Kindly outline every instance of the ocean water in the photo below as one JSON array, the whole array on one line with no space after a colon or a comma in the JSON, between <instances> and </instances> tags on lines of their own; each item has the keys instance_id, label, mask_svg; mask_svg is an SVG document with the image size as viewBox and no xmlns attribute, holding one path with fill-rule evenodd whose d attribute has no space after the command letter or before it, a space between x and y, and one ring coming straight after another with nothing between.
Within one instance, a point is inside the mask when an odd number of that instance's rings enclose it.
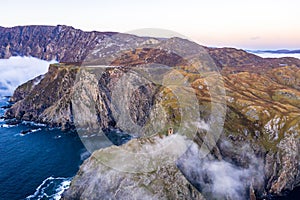
<instances>
[{"instance_id":1,"label":"ocean water","mask_svg":"<svg viewBox=\"0 0 300 200\"><path fill-rule=\"evenodd\" d=\"M73 132L63 132L57 129L50 129L42 125L26 122L16 125L8 125L4 120L0 118L0 200L15 200L26 199L30 200L41 199L59 199L64 190L68 188L72 178L78 170L80 165L89 155L77 134ZM11 60L0 60L0 107L8 105L8 97L3 97L3 95L12 95L13 90L20 84L39 74L46 72L48 63L34 59L20 58L15 58ZM120 135L116 132L110 139L117 144L121 144L131 140L129 136ZM287 196L279 198L270 198L276 200L284 200L299 199L300 193L300 187ZM33 131L25 135L19 134L29 129ZM5 109L0 108L0 117L4 115ZM35 66L40 66L43 65L42 71L36 70ZM27 74L28 70L31 74L24 78L21 74Z\"/></svg>"},{"instance_id":2,"label":"ocean water","mask_svg":"<svg viewBox=\"0 0 300 200\"><path fill-rule=\"evenodd\" d=\"M61 194L69 185L72 178L78 170L80 165L89 155L76 133L68 132L63 132L57 129L52 130L44 126L28 122L15 125L7 125L3 119L0 119L0 200L41 199L59 199ZM8 97L0 97L0 107L8 105ZM20 134L22 131L31 129L33 131L24 135ZM3 116L5 109L0 108L0 116Z\"/></svg>"}]
</instances>

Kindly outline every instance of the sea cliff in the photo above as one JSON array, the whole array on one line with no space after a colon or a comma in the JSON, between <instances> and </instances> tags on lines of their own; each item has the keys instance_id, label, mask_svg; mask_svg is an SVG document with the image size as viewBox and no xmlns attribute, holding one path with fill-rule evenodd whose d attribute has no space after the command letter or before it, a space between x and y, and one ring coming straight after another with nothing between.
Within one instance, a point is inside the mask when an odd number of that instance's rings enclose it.
<instances>
[{"instance_id":1,"label":"sea cliff","mask_svg":"<svg viewBox=\"0 0 300 200\"><path fill-rule=\"evenodd\" d=\"M136 145L141 152L149 142L154 149L164 139L152 134L146 141L135 139L119 147L110 147L96 151L82 166L72 183L70 188L64 195L64 199L84 199L90 197L117 198L122 197L129 199L132 194L128 191L140 191L139 195L155 198L176 199L227 198L231 199L252 197L263 198L283 195L299 186L300 178L299 158L300 82L300 60L292 58L264 59L241 50L229 48L208 48L177 38L152 40L151 48L142 47L149 38L126 35L114 38L113 34L87 33L87 41L94 34L103 36L98 52L81 54L77 51L70 51L73 56L64 56L63 49L55 46L49 50L41 43L48 53L40 54L34 51L24 50L30 43L5 45L2 41L3 57L18 54L35 56L45 59L56 59L69 62L50 65L48 73L18 87L11 99L15 103L5 114L5 118L15 118L19 120L29 120L44 123L64 129L75 129L78 124L74 107L79 108L81 116L89 116L89 111L85 111L83 102L87 99L94 102L96 119L80 121L80 125L98 128L102 130L117 129L123 132L124 122L116 119L113 98L116 83L125 75L131 80L140 81L141 77L136 75L138 67L152 63L166 65L173 70L168 80L176 79L178 74L186 80L194 91L196 101L199 106L200 124L191 140L193 144L179 157L148 174L130 174L109 168L97 159L106 153L113 152L115 148L126 149ZM134 123L142 127L151 127L148 123L152 116L156 116L157 126L164 124L174 127L174 134L183 135L177 124L182 120L181 107L176 101L176 96L170 89L154 84L147 84L143 87L138 87L132 96L126 89L120 90L124 96L130 98L123 101L130 102L126 107L130 112L130 116ZM201 73L196 72L186 58L168 51L166 51L175 45L180 49L190 46L190 52L205 51L210 61L215 62L215 67L208 69L203 66ZM207 142L205 136L210 134L218 120L213 122L210 117L214 103L221 106L217 109L224 114L224 122L216 125L222 125L222 130L214 146ZM85 63L90 54L93 58L101 55L108 59L100 60L108 66L99 73L86 71ZM230 190L218 191L220 179L215 177L227 178L235 183ZM70 42L76 44L77 33L73 36L72 32L82 32L67 28L52 27L53 30L65 30ZM224 167L231 175L214 172L207 166ZM201 148L204 144L211 150L206 158L201 157ZM215 91L222 90L216 98L212 98L212 86L215 86ZM156 156L158 160L163 159L165 155L163 151ZM122 51L124 41L131 50ZM93 91L90 93L82 93L74 99L78 91ZM6 35L15 35L15 31L6 30ZM163 135L167 132L162 125L162 131L157 135ZM36 27L23 30L45 30ZM114 44L112 49L108 50L107 44ZM87 42L83 42L83 49L87 48ZM109 173L115 182L106 177ZM111 59L110 54L118 55ZM40 41L45 40L42 33ZM223 85L217 85L221 79ZM161 107L165 112L161 116ZM161 105L160 109L154 105ZM81 37L85 37L83 32ZM158 48L160 44L163 48ZM124 88L128 88L124 83Z\"/></svg>"}]
</instances>

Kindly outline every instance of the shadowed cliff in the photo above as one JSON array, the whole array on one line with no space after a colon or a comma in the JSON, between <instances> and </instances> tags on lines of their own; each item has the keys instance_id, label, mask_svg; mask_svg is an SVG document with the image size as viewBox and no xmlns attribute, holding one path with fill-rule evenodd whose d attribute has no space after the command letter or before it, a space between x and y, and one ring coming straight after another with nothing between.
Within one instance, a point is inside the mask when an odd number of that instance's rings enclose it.
<instances>
[{"instance_id":1,"label":"shadowed cliff","mask_svg":"<svg viewBox=\"0 0 300 200\"><path fill-rule=\"evenodd\" d=\"M16 54L36 56L45 59L51 59L55 58L62 61L76 62L80 63L63 63L51 65L48 72L38 83L34 80L21 85L10 99L16 103L4 114L8 118L15 118L19 120L29 120L46 123L50 126L57 126L67 129L75 128L74 115L74 104L73 97L80 88L84 86L84 91L94 91L90 93L82 93L78 99L81 103L88 99L92 99L94 103L96 118L92 120L82 121L82 126L87 126L104 129L122 129L113 113L115 108L112 99L115 84L125 75L138 81L134 69L144 65L153 63L165 65L174 70L169 74L170 80L176 79L179 75L189 82L195 93L202 123L193 140L197 147L207 145L204 136L214 127L209 117L212 111L213 102L226 105L225 118L222 134L207 159L201 158L199 150L190 148L176 163L182 173L174 182L182 180L182 174L208 199L214 195L220 198L248 197L255 194L259 198L282 195L298 186L300 181L299 157L300 65L300 60L292 58L270 59L264 59L241 50L229 48L212 48L202 47L215 63L217 68L207 70L204 65L201 73L196 72L192 65L187 60L176 54L155 47L151 48L137 48L131 41L137 40L140 45L150 39L121 34L119 38L114 38L113 34L99 33L87 33L67 27L31 27L6 29L5 36L2 45L2 56L7 57ZM177 126L181 119L180 106L171 90L152 83L137 89L133 95L120 90L124 96L128 96L130 115L133 121L142 126L146 126L153 113L160 120L161 124L167 124L174 127L174 133L178 130ZM71 188L66 194L65 199L84 198L94 191L112 198L114 194L108 192L94 181L88 181L96 174L106 187L115 187L105 177L101 177L101 173L112 173L107 167L99 165L93 157L111 149L97 150L93 156L84 163L80 171L72 183ZM101 55L106 58L103 62L110 64L100 73L89 73L87 69L78 80L78 75L81 71L84 60L89 55L97 57ZM63 32L60 37L69 38L66 43L61 45L71 46L69 50L59 45L47 50L47 44L39 41L46 41L54 30ZM219 180L215 176L227 178L241 184L236 192L213 190ZM21 34L15 30L29 30L28 34L43 30L46 34L38 34L40 39L31 39L46 50L30 50L36 43L26 42L26 31ZM154 41L167 47L177 44L179 49L186 44L195 45L188 41L177 38ZM129 185L139 181L148 179L147 175L138 178L133 175L113 173L118 180L128 178ZM234 178L215 173L207 167L207 163L216 168L223 166L233 174L237 174ZM221 78L224 84L225 94L213 99L210 86L214 85L216 90L221 88L216 80ZM94 47L85 41L95 41L99 35L104 36L98 46L101 51L86 53ZM177 168L171 165L155 173L160 179L160 173L178 173ZM175 186L174 191L178 189L193 197L193 191L187 182L183 188L179 185ZM145 186L137 185L134 189L145 187L152 195L154 186L151 182ZM132 46L132 50L120 51L122 43ZM172 196L165 190L161 193L167 198L176 198L180 196ZM165 112L164 116L160 115L159 109L154 106L159 104ZM109 57L112 52L123 52L115 57ZM79 113L83 116L89 116L89 111ZM78 104L83 112L86 104ZM139 140L132 140L130 144L139 144ZM113 44L112 50L107 48L108 44ZM166 130L162 129L158 134L164 134ZM130 195L126 191L122 191L124 195ZM89 186L94 190L88 191ZM162 182L166 186L170 183ZM126 148L126 144L120 148ZM211 85L207 83L210 79ZM55 32L55 36L60 35ZM82 37L86 39L77 39Z\"/></svg>"}]
</instances>

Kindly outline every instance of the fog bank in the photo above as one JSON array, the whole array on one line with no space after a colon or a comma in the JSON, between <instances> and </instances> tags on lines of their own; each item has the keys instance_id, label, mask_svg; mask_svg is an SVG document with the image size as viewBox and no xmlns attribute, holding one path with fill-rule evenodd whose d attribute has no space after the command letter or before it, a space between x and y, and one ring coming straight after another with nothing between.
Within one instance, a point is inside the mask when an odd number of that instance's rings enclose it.
<instances>
[{"instance_id":1,"label":"fog bank","mask_svg":"<svg viewBox=\"0 0 300 200\"><path fill-rule=\"evenodd\" d=\"M39 75L46 73L50 64L57 62L55 61L47 61L41 60L37 58L31 57L23 57L17 56L19 57L11 57L8 59L0 59L0 95L3 96L11 96L16 88L23 83L34 78Z\"/></svg>"}]
</instances>

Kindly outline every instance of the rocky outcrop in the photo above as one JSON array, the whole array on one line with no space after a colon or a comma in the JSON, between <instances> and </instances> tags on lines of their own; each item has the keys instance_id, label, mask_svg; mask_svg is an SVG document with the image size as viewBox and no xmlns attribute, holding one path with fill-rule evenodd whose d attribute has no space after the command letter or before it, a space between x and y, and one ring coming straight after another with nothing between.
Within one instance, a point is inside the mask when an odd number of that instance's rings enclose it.
<instances>
[{"instance_id":1,"label":"rocky outcrop","mask_svg":"<svg viewBox=\"0 0 300 200\"><path fill-rule=\"evenodd\" d=\"M215 62L219 67L223 68L223 73L231 73L246 72L244 71L257 73L264 74L271 68L278 68L284 66L295 66L300 67L300 60L296 58L288 57L290 58L262 58L253 54L248 53L245 51L232 48L207 48L209 55L213 58Z\"/></svg>"},{"instance_id":2,"label":"rocky outcrop","mask_svg":"<svg viewBox=\"0 0 300 200\"><path fill-rule=\"evenodd\" d=\"M62 62L81 62L97 48L104 55L108 52L116 52L116 48L121 45L125 47L128 42L131 45L136 42L140 43L144 42L149 44L158 42L160 39L143 37L145 38L137 37L131 35L113 32L96 32L98 31L86 32L66 25L49 26L31 25L33 26L19 26L8 28L0 27L0 58L8 58L12 56L31 56L45 60L56 60ZM263 59L257 56L248 53L242 50L238 50L233 48L210 48L204 47L219 67L230 67L232 70L241 71L255 70L259 65L261 69L272 67L275 68L284 65L290 66L295 65L300 66L300 62L299 59L290 58L270 59ZM166 57L154 58L156 59L163 58L164 62L167 60ZM150 57L148 58L151 60L155 59ZM167 62L173 62L171 59ZM172 60L176 59L174 56ZM111 36L117 36L114 38Z\"/></svg>"},{"instance_id":3,"label":"rocky outcrop","mask_svg":"<svg viewBox=\"0 0 300 200\"><path fill-rule=\"evenodd\" d=\"M11 56L31 56L46 60L56 60L64 62L75 62L82 61L88 53L88 50L93 49L94 46L101 42L104 38L114 34L115 33L105 32L103 33L94 31L92 32L85 32L69 26L59 25L57 26L20 26L9 28L0 27L0 58L7 58Z\"/></svg>"},{"instance_id":4,"label":"rocky outcrop","mask_svg":"<svg viewBox=\"0 0 300 200\"><path fill-rule=\"evenodd\" d=\"M37 77L19 86L17 90L15 90L13 95L10 99L10 102L17 102L25 98L33 89L44 77L44 75L41 75Z\"/></svg>"},{"instance_id":5,"label":"rocky outcrop","mask_svg":"<svg viewBox=\"0 0 300 200\"><path fill-rule=\"evenodd\" d=\"M70 95L70 89L74 83L76 76L76 72L78 71L78 67L64 67L60 65L54 65L56 64L50 66L47 74L37 84L33 84L36 80L29 81L28 83L22 85L15 91L13 96L10 100L14 101L18 100L5 115L8 118L15 118L19 120L27 120L45 123L54 126L64 126L69 127L71 120L70 99L67 100L67 96ZM50 117L48 113L58 111L55 115ZM67 101L62 101L65 99ZM56 106L59 105L59 108Z\"/></svg>"},{"instance_id":6,"label":"rocky outcrop","mask_svg":"<svg viewBox=\"0 0 300 200\"><path fill-rule=\"evenodd\" d=\"M201 195L186 179L176 166L174 160L180 151L175 151L186 145L180 135L174 136L162 139L157 136L151 139L134 139L121 147L114 146L94 152L88 160L81 166L79 171L73 180L70 188L63 195L63 199L115 199L200 199L204 199ZM132 170L133 165L136 171L128 174L128 169ZM173 151L168 151L167 148L176 149ZM140 153L148 155L146 156L140 155ZM136 151L140 152L137 154L133 153ZM108 159L109 163L104 162ZM125 148L126 152L123 151Z\"/></svg>"},{"instance_id":7,"label":"rocky outcrop","mask_svg":"<svg viewBox=\"0 0 300 200\"><path fill-rule=\"evenodd\" d=\"M178 52L188 46L190 55L199 50L194 43L176 38L165 40L151 40L151 48L143 46L150 39L127 35L116 37L110 34L106 34L97 47L88 54L82 54L75 50L71 56L61 53L63 48L52 49L43 54L35 54L27 53L46 59L55 58L59 60L78 61L88 57L92 65L100 62L95 58L101 58L100 63L107 65L95 71L82 70L87 59L78 64L64 63L51 65L47 74L40 80L33 80L19 87L11 99L16 102L6 113L4 117L41 122L67 129L75 126L108 129L112 128L132 132L121 128L128 127L129 120L122 120L117 111L128 112L132 121L142 127L148 127L144 131L154 128L147 120L154 116L158 119L156 125L165 133L167 127L160 127L161 123L173 126L176 134L180 128L175 125L181 122L181 108L174 93L169 89L153 84L145 84L141 87L135 88L125 80L133 80L135 84L141 82L141 78L134 69L147 66L152 63L161 64L177 71L168 75L169 80L177 80L179 74L192 86L199 104L199 112L202 120L201 127L193 141L199 146L208 145L205 136L218 120L211 122L212 103L216 102L227 105L226 116L221 138L214 147L206 160L201 160L197 151L188 152L178 161L177 165L186 178L207 198L214 198L214 188L220 180L216 178L212 170L222 166L238 174L237 177L224 176L224 180L236 180L238 192L217 191L218 197L236 199L240 195L250 197L267 198L273 195L277 197L299 186L300 179L299 158L299 116L300 94L299 87L300 60L291 58L275 59L265 59L249 54L244 51L229 48L219 49L205 48L217 65L215 69L208 69L202 65L201 73L197 73L187 58ZM97 151L84 164L74 180L71 187L65 194L65 199L97 197L117 198L121 195L128 198L128 188L140 195L150 194L154 197L169 198L181 198L181 193L190 197L201 198L185 180L173 163L169 162L161 168L154 170L152 174L130 174L114 170L98 163L99 157L118 148L128 148L132 145L138 145L139 149L144 149L139 140L134 140L120 147L112 147ZM222 90L221 86L210 81L214 81L213 77L222 78L226 93L213 98L212 85L218 90ZM113 101L116 93L123 94L123 102L128 102L128 106L116 105ZM120 185L113 185L104 174L110 174ZM155 179L165 186L157 189ZM89 108L95 108L92 117ZM169 50L175 47L177 54ZM168 188L173 180L174 188ZM11 48L4 45L7 53ZM79 115L82 120L74 121ZM210 169L206 163L215 167ZM114 193L108 189L114 187ZM187 162L192 159L198 162ZM154 182L145 183L148 179ZM205 55L197 55L204 59ZM124 76L129 79L121 80ZM170 177L163 176L171 173ZM183 185L178 184L183 181Z\"/></svg>"}]
</instances>

